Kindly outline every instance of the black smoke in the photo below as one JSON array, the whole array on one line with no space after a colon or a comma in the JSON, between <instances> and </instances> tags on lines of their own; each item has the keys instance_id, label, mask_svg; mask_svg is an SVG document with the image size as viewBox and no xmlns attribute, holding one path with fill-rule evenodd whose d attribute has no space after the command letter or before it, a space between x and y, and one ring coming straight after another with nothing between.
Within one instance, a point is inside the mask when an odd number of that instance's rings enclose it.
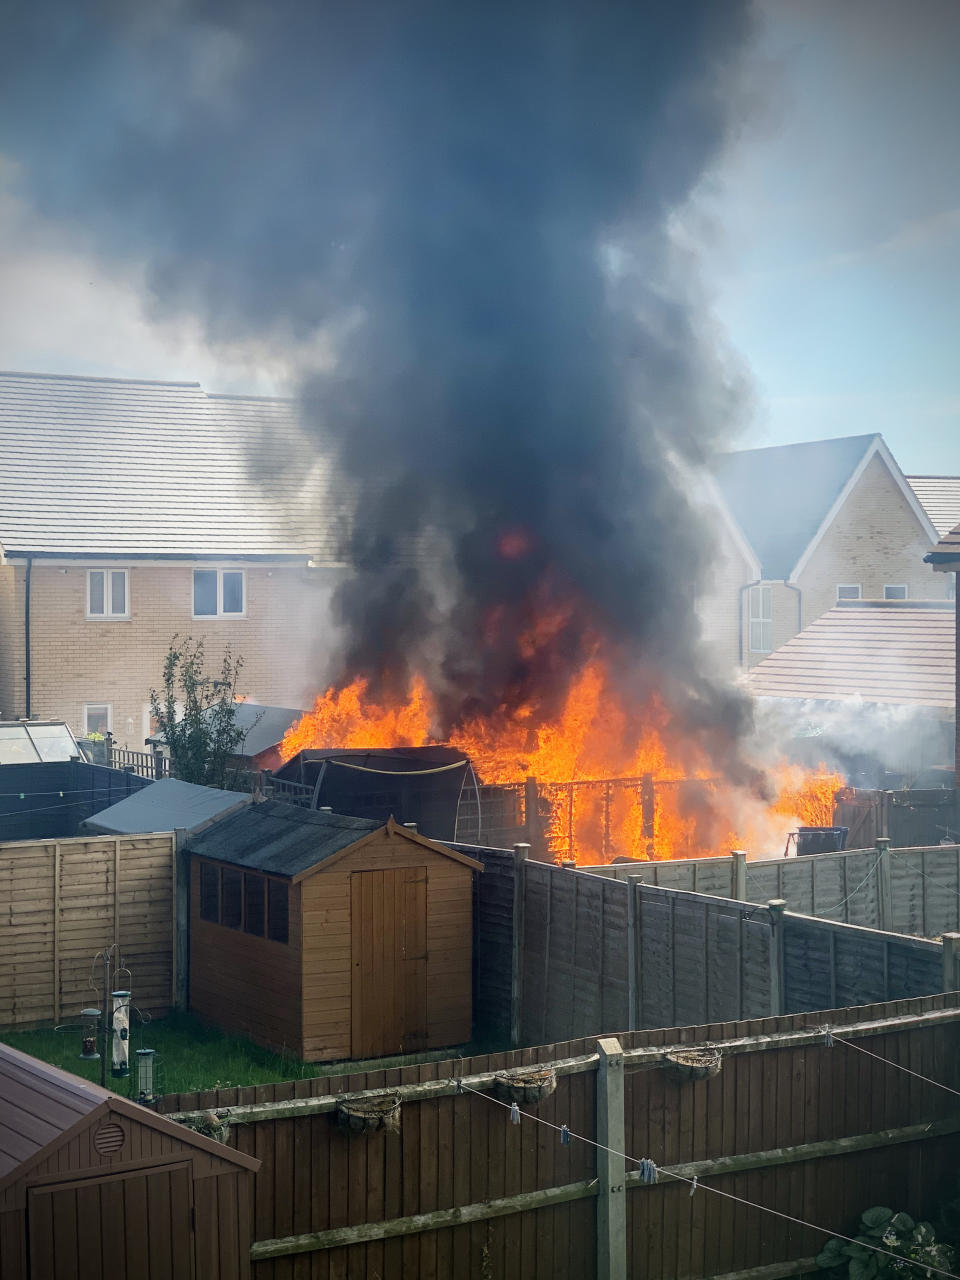
<instances>
[{"instance_id":1,"label":"black smoke","mask_svg":"<svg viewBox=\"0 0 960 1280\"><path fill-rule=\"evenodd\" d=\"M599 635L633 693L660 686L688 724L736 736L748 716L742 699L703 674L694 604L711 552L676 466L700 465L730 433L740 397L671 233L671 220L716 158L736 118L737 61L751 35L747 0L521 0L151 1L31 3L7 4L0 30L0 146L38 210L81 230L104 256L146 261L158 309L199 314L214 342L285 333L300 342L323 330L337 350L333 368L303 368L301 392L307 425L356 500L348 547L356 568L336 598L347 636L341 672L402 684L412 666L426 668L451 724L465 711L530 697L547 706ZM542 613L561 618L548 647L529 642L531 618Z\"/></svg>"}]
</instances>

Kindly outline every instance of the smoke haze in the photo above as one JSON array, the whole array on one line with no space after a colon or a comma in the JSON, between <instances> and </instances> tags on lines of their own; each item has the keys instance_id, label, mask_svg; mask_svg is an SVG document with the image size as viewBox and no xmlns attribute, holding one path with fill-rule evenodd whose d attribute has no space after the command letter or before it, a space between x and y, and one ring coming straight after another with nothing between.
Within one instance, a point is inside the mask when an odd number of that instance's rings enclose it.
<instances>
[{"instance_id":1,"label":"smoke haze","mask_svg":"<svg viewBox=\"0 0 960 1280\"><path fill-rule=\"evenodd\" d=\"M671 237L671 218L714 162L736 120L738 58L751 35L747 0L490 2L360 0L332 3L257 2L42 3L8 5L0 43L0 152L15 165L19 190L44 217L64 221L108 259L143 262L159 314L199 316L211 341L295 345L305 424L334 461L353 506L344 549L356 568L337 593L343 677L365 672L381 687L402 686L413 668L425 669L449 726L465 713L530 700L547 710L598 638L636 697L659 687L687 726L718 743L736 739L749 721L748 700L705 674L694 603L710 558L709 539L677 478L729 439L743 400L739 377L698 298L694 271Z\"/></svg>"}]
</instances>

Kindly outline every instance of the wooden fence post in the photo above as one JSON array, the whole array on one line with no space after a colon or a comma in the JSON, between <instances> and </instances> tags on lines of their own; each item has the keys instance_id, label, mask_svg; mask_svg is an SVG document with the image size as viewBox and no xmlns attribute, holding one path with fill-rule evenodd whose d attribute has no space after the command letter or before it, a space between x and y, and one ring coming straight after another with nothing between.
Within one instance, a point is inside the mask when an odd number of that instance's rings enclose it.
<instances>
[{"instance_id":1,"label":"wooden fence post","mask_svg":"<svg viewBox=\"0 0 960 1280\"><path fill-rule=\"evenodd\" d=\"M787 904L784 899L771 899L767 904L771 926L770 945L770 1016L781 1016L784 1012L784 952L783 947L784 915Z\"/></svg>"},{"instance_id":2,"label":"wooden fence post","mask_svg":"<svg viewBox=\"0 0 960 1280\"><path fill-rule=\"evenodd\" d=\"M624 1063L622 1046L615 1037L605 1037L597 1041L599 1060L597 1076L597 1170L598 1181L597 1220L597 1280L627 1280L625 1162L623 1154L625 1142L624 1087Z\"/></svg>"},{"instance_id":3,"label":"wooden fence post","mask_svg":"<svg viewBox=\"0 0 960 1280\"><path fill-rule=\"evenodd\" d=\"M943 992L951 992L960 990L960 973L958 973L958 962L960 962L960 933L951 932L942 934L943 958Z\"/></svg>"},{"instance_id":4,"label":"wooden fence post","mask_svg":"<svg viewBox=\"0 0 960 1280\"><path fill-rule=\"evenodd\" d=\"M888 856L890 841L889 837L878 836L875 843L877 854L879 928L884 931L890 931L893 927L893 916L890 874L890 864Z\"/></svg>"},{"instance_id":5,"label":"wooden fence post","mask_svg":"<svg viewBox=\"0 0 960 1280\"><path fill-rule=\"evenodd\" d=\"M511 996L510 1045L515 1048L520 1044L521 1028L523 949L525 879L526 862L530 852L530 845L526 843L514 844L514 870L512 928ZM549 950L549 937L546 945Z\"/></svg>"},{"instance_id":6,"label":"wooden fence post","mask_svg":"<svg viewBox=\"0 0 960 1280\"><path fill-rule=\"evenodd\" d=\"M732 865L731 870L731 898L742 902L747 900L747 891L746 887L747 875L747 868L746 864L747 856L746 851L734 850L731 854Z\"/></svg>"}]
</instances>

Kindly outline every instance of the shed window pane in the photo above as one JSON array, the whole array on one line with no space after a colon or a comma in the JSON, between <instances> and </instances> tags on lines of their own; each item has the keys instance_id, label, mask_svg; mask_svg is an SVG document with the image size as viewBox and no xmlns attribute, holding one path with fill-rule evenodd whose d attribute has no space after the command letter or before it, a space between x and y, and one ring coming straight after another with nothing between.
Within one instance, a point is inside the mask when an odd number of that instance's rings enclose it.
<instances>
[{"instance_id":1,"label":"shed window pane","mask_svg":"<svg viewBox=\"0 0 960 1280\"><path fill-rule=\"evenodd\" d=\"M219 923L219 868L203 863L200 866L200 916L202 920Z\"/></svg>"},{"instance_id":2,"label":"shed window pane","mask_svg":"<svg viewBox=\"0 0 960 1280\"><path fill-rule=\"evenodd\" d=\"M242 921L242 873L235 870L224 868L221 873L221 923L227 927L240 929Z\"/></svg>"},{"instance_id":3,"label":"shed window pane","mask_svg":"<svg viewBox=\"0 0 960 1280\"><path fill-rule=\"evenodd\" d=\"M244 610L243 591L243 571L224 571L222 575L222 613L227 614L242 614Z\"/></svg>"},{"instance_id":4,"label":"shed window pane","mask_svg":"<svg viewBox=\"0 0 960 1280\"><path fill-rule=\"evenodd\" d=\"M126 613L126 570L111 571L111 612L116 615L122 615Z\"/></svg>"},{"instance_id":5,"label":"shed window pane","mask_svg":"<svg viewBox=\"0 0 960 1280\"><path fill-rule=\"evenodd\" d=\"M193 575L194 585L194 606L193 611L195 616L217 616L217 579L218 575L216 570L195 570Z\"/></svg>"},{"instance_id":6,"label":"shed window pane","mask_svg":"<svg viewBox=\"0 0 960 1280\"><path fill-rule=\"evenodd\" d=\"M91 570L89 574L89 611L91 615L103 615L105 611L105 572L101 570Z\"/></svg>"},{"instance_id":7,"label":"shed window pane","mask_svg":"<svg viewBox=\"0 0 960 1280\"><path fill-rule=\"evenodd\" d=\"M284 882L271 879L267 881L268 893L268 937L272 940L280 943L287 944L289 940L289 922L288 885Z\"/></svg>"},{"instance_id":8,"label":"shed window pane","mask_svg":"<svg viewBox=\"0 0 960 1280\"><path fill-rule=\"evenodd\" d=\"M265 884L264 877L254 874L244 874L244 931L263 938L265 922Z\"/></svg>"}]
</instances>

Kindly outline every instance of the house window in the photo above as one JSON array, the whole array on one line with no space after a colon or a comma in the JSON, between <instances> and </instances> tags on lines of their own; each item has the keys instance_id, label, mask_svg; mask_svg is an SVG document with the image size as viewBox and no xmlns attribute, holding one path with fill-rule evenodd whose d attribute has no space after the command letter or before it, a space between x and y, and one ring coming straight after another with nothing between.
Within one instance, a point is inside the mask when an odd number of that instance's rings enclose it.
<instances>
[{"instance_id":1,"label":"house window","mask_svg":"<svg viewBox=\"0 0 960 1280\"><path fill-rule=\"evenodd\" d=\"M243 616L245 611L245 576L242 570L199 569L193 572L193 614L194 618Z\"/></svg>"},{"instance_id":2,"label":"house window","mask_svg":"<svg viewBox=\"0 0 960 1280\"><path fill-rule=\"evenodd\" d=\"M768 586L759 585L750 587L749 598L749 647L751 652L768 653L772 651L772 589Z\"/></svg>"},{"instance_id":3,"label":"house window","mask_svg":"<svg viewBox=\"0 0 960 1280\"><path fill-rule=\"evenodd\" d=\"M859 600L862 596L861 584L838 584L837 589L837 600Z\"/></svg>"},{"instance_id":4,"label":"house window","mask_svg":"<svg viewBox=\"0 0 960 1280\"><path fill-rule=\"evenodd\" d=\"M90 619L101 619L116 620L129 618L127 569L89 569L87 573L87 607L86 616Z\"/></svg>"},{"instance_id":5,"label":"house window","mask_svg":"<svg viewBox=\"0 0 960 1280\"><path fill-rule=\"evenodd\" d=\"M263 876L255 874L244 874L244 932L263 938L265 931L265 914L266 910L265 895L265 880Z\"/></svg>"},{"instance_id":6,"label":"house window","mask_svg":"<svg viewBox=\"0 0 960 1280\"><path fill-rule=\"evenodd\" d=\"M884 600L908 600L908 586L903 584L886 584L883 589L883 596Z\"/></svg>"},{"instance_id":7,"label":"house window","mask_svg":"<svg viewBox=\"0 0 960 1280\"><path fill-rule=\"evenodd\" d=\"M288 886L286 882L270 879L267 881L268 899L268 930L267 935L270 940L281 943L287 944L289 939L289 919Z\"/></svg>"},{"instance_id":8,"label":"house window","mask_svg":"<svg viewBox=\"0 0 960 1280\"><path fill-rule=\"evenodd\" d=\"M105 736L112 728L112 704L84 704L83 713L84 735L89 736L92 732Z\"/></svg>"},{"instance_id":9,"label":"house window","mask_svg":"<svg viewBox=\"0 0 960 1280\"><path fill-rule=\"evenodd\" d=\"M219 888L219 868L210 864L200 863L200 918L205 921L219 923L220 915Z\"/></svg>"},{"instance_id":10,"label":"house window","mask_svg":"<svg viewBox=\"0 0 960 1280\"><path fill-rule=\"evenodd\" d=\"M240 871L223 868L221 875L221 924L229 928L240 929L242 922L242 890L243 876Z\"/></svg>"}]
</instances>

